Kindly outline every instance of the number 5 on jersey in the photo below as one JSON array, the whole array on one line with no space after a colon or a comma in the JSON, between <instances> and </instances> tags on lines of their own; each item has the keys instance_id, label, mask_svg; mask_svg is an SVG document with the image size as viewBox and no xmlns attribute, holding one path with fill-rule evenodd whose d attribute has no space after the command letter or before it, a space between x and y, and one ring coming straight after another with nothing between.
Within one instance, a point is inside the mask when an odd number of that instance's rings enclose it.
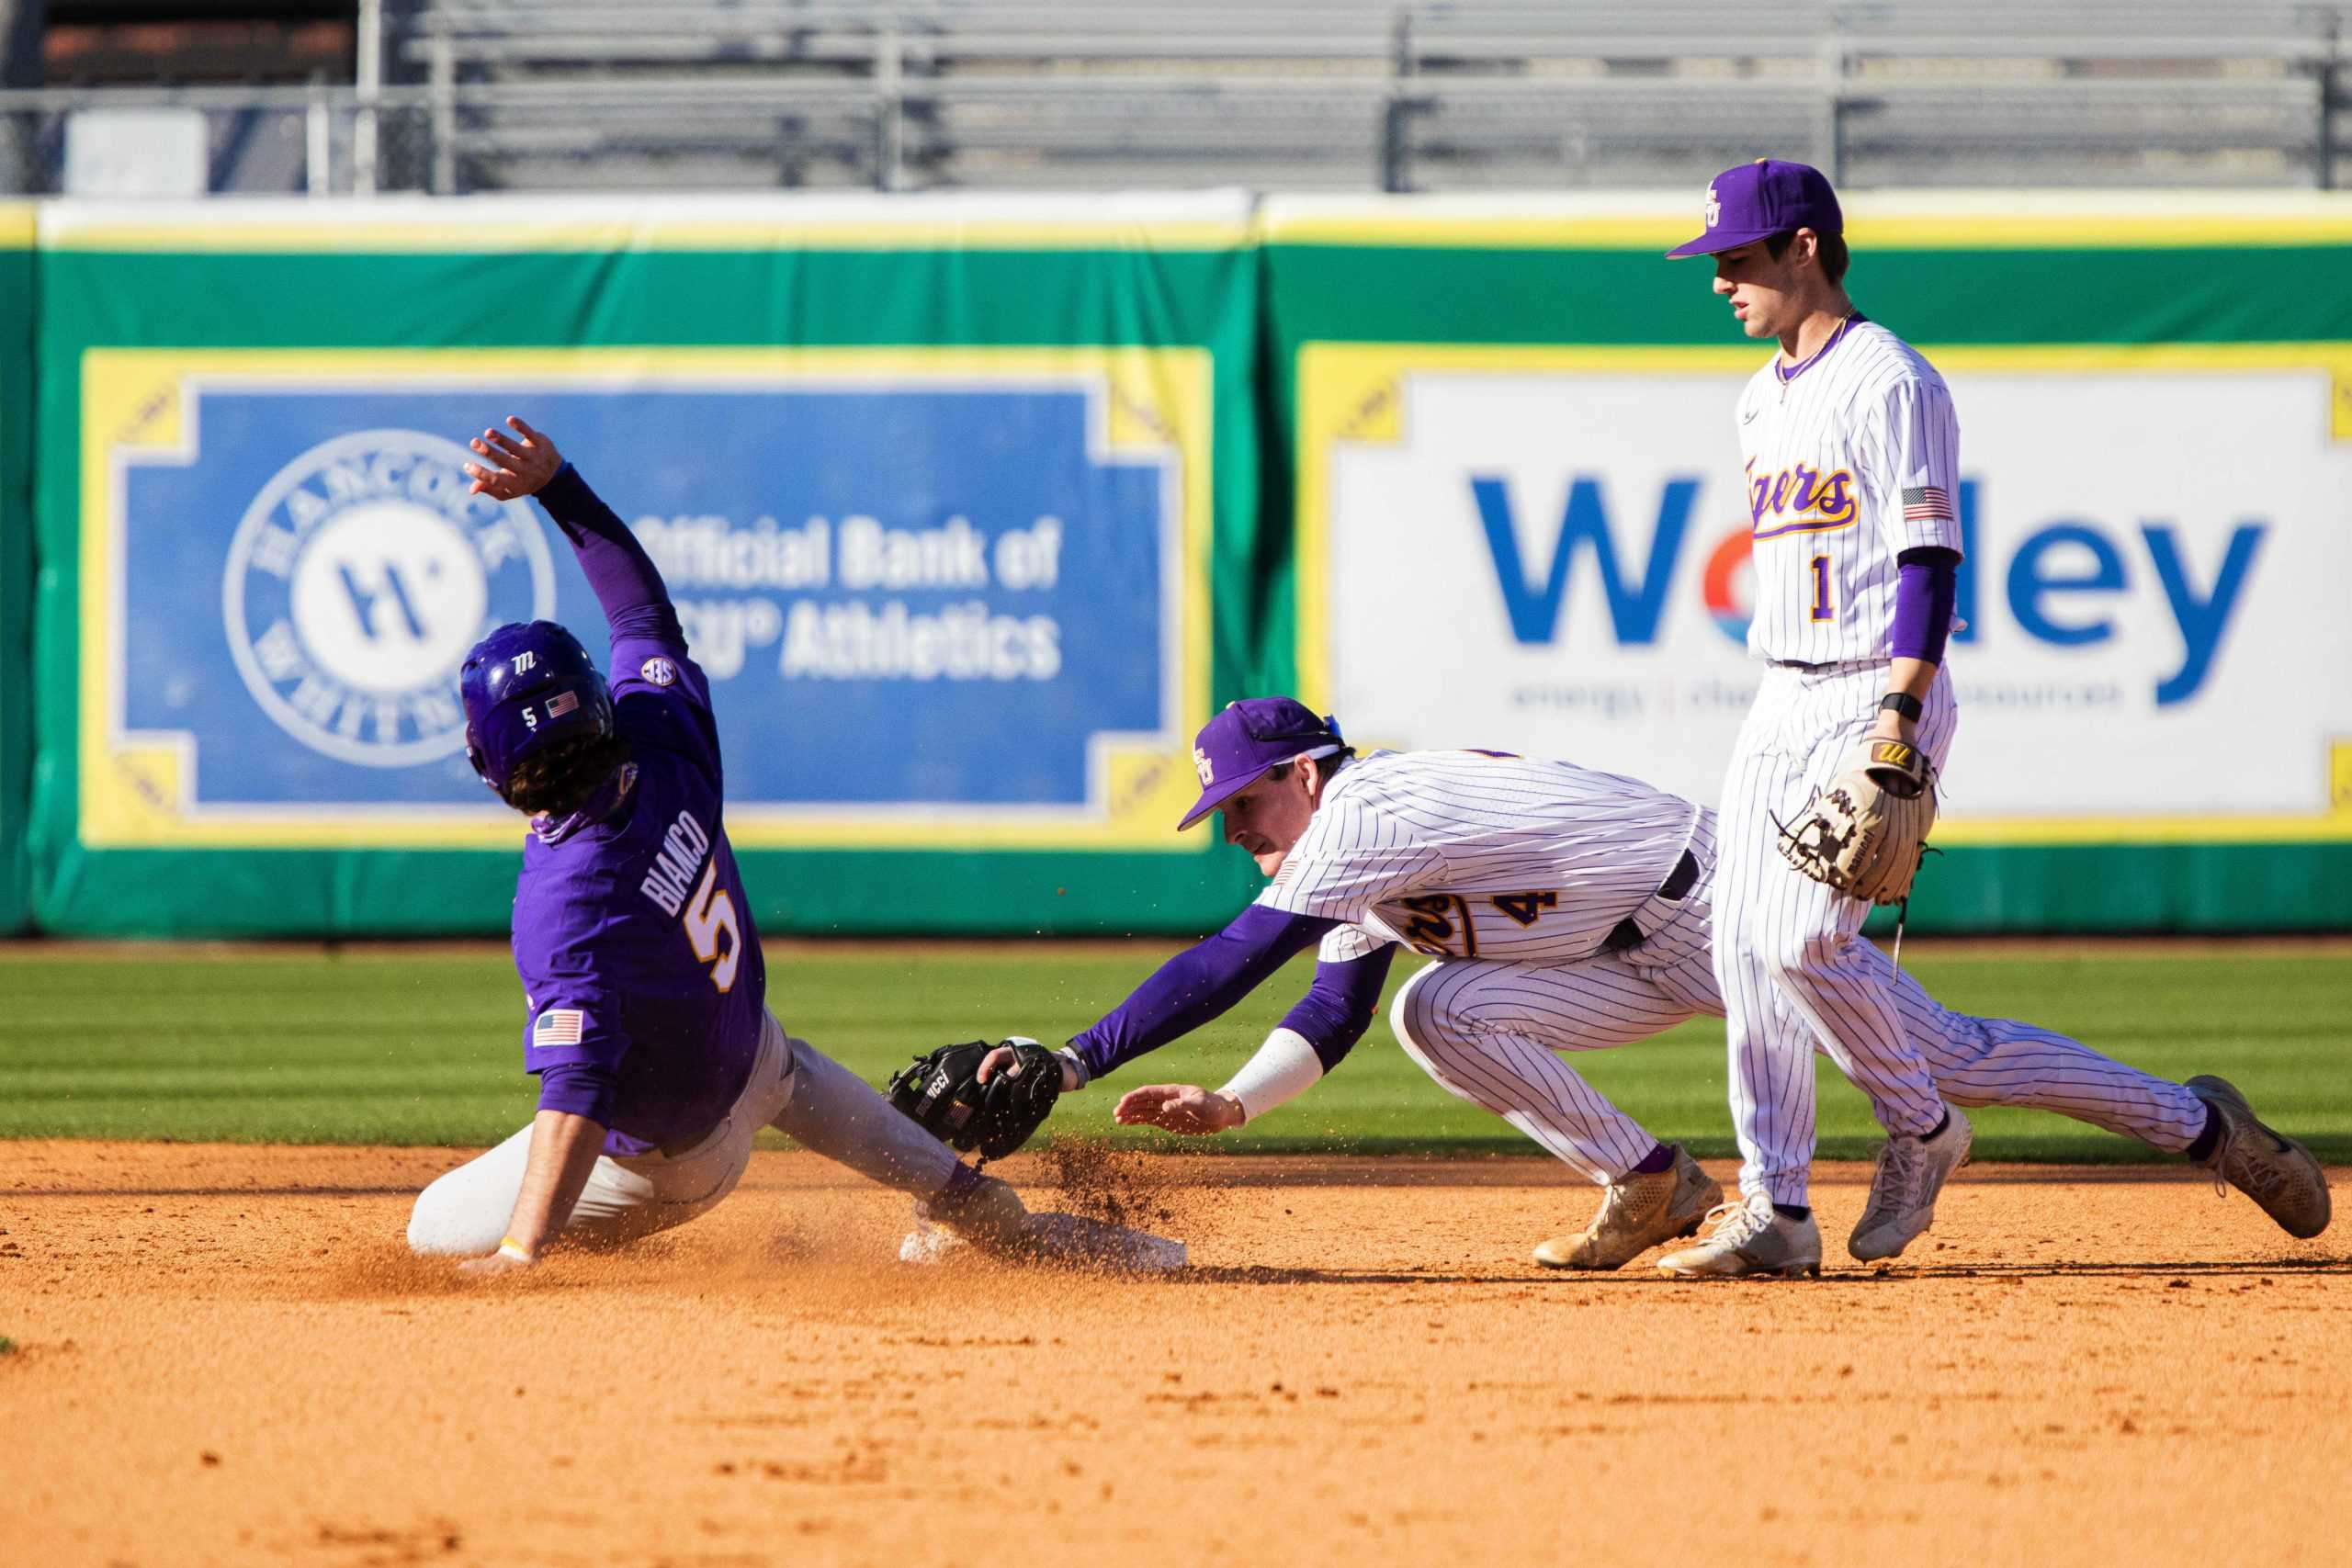
<instances>
[{"instance_id":1,"label":"number 5 on jersey","mask_svg":"<svg viewBox=\"0 0 2352 1568\"><path fill-rule=\"evenodd\" d=\"M717 862L715 856L680 917L698 962L711 964L711 981L721 994L730 990L741 956L741 925L730 897L717 882Z\"/></svg>"}]
</instances>

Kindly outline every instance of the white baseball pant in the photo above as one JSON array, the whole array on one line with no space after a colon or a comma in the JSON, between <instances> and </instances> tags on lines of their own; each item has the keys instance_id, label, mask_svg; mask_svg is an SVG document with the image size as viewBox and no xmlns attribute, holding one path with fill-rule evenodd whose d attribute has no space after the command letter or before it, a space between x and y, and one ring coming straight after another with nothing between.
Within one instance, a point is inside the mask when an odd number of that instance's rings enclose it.
<instances>
[{"instance_id":1,"label":"white baseball pant","mask_svg":"<svg viewBox=\"0 0 2352 1568\"><path fill-rule=\"evenodd\" d=\"M770 1124L802 1145L869 1178L922 1199L937 1195L958 1165L953 1152L892 1107L865 1083L803 1041L789 1038L769 1014L752 1072L726 1119L695 1145L672 1155L600 1156L561 1235L572 1240L607 1247L685 1224L712 1208L733 1190L748 1164L757 1130ZM526 1126L492 1149L432 1182L415 1201L407 1233L412 1250L425 1255L483 1256L498 1250L521 1188L533 1129Z\"/></svg>"},{"instance_id":2,"label":"white baseball pant","mask_svg":"<svg viewBox=\"0 0 2352 1568\"><path fill-rule=\"evenodd\" d=\"M1770 666L1733 751L1719 818L1722 854L1714 896L1714 971L1724 1004L1733 1126L1744 1157L1742 1190L1768 1192L1775 1203L1804 1205L1815 1138L1814 1051L1817 1043L1867 1097L1890 1134L1924 1134L1935 1129L1945 1110L1928 1063L1906 1031L1885 977L1859 932L1871 908L1797 872L1778 849L1781 823L1792 824L1842 769L1874 724L1885 680L1883 661L1821 667ZM1917 728L1917 744L1940 771L1956 729L1957 711L1947 671L1939 668Z\"/></svg>"}]
</instances>

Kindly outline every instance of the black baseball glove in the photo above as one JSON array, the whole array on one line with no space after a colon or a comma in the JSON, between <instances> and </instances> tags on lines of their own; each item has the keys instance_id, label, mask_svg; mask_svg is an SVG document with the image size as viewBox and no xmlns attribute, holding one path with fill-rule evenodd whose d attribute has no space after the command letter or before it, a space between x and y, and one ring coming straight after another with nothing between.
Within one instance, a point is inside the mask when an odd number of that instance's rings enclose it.
<instances>
[{"instance_id":1,"label":"black baseball glove","mask_svg":"<svg viewBox=\"0 0 2352 1568\"><path fill-rule=\"evenodd\" d=\"M891 1104L951 1147L993 1160L1011 1154L1028 1140L1051 1112L1062 1089L1063 1058L1034 1040L1014 1036L999 1043L1014 1051L1015 1063L983 1084L976 1077L981 1062L996 1046L979 1041L945 1045L920 1055L890 1079L886 1091Z\"/></svg>"}]
</instances>

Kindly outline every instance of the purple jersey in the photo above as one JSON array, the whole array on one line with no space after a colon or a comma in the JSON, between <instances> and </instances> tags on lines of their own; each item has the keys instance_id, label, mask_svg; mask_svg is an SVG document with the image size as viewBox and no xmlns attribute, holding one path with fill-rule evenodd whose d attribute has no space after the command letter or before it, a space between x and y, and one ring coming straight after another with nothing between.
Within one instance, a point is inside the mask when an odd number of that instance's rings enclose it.
<instances>
[{"instance_id":1,"label":"purple jersey","mask_svg":"<svg viewBox=\"0 0 2352 1568\"><path fill-rule=\"evenodd\" d=\"M596 801L560 823L537 821L526 846L514 908L513 949L531 1014L524 1034L528 1071L584 1065L612 1075L607 1152L634 1154L701 1137L726 1115L750 1075L764 1015L764 972L757 933L723 826L721 761L706 675L690 659L668 597L627 532L569 467L540 493L544 505L577 547L613 626L610 679L616 728L633 760Z\"/></svg>"}]
</instances>

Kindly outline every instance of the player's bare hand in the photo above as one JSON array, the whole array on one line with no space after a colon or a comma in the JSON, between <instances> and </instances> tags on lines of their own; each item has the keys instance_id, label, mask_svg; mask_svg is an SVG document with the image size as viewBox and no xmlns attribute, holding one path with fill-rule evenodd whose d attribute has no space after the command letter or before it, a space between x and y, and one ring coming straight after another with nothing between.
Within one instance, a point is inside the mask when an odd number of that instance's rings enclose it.
<instances>
[{"instance_id":1,"label":"player's bare hand","mask_svg":"<svg viewBox=\"0 0 2352 1568\"><path fill-rule=\"evenodd\" d=\"M560 469L563 461L551 439L516 416L508 416L506 423L513 434L489 427L469 442L470 449L486 461L466 463L463 469L472 480L468 493L485 493L499 501L514 501L533 494L545 486Z\"/></svg>"},{"instance_id":2,"label":"player's bare hand","mask_svg":"<svg viewBox=\"0 0 2352 1568\"><path fill-rule=\"evenodd\" d=\"M458 1265L459 1275L473 1280L487 1280L526 1271L537 1266L535 1261L526 1261L502 1252L484 1257L466 1259Z\"/></svg>"},{"instance_id":3,"label":"player's bare hand","mask_svg":"<svg viewBox=\"0 0 2352 1568\"><path fill-rule=\"evenodd\" d=\"M1010 1045L998 1045L984 1055L974 1075L980 1083L987 1083L1000 1072L1009 1072L1017 1077L1020 1071L1016 1052ZM1060 1066L1063 1092L1074 1092L1081 1087L1077 1069L1065 1059Z\"/></svg>"},{"instance_id":4,"label":"player's bare hand","mask_svg":"<svg viewBox=\"0 0 2352 1568\"><path fill-rule=\"evenodd\" d=\"M1916 744L1917 724L1892 710L1883 710L1879 712L1867 739L1894 740L1908 744Z\"/></svg>"},{"instance_id":5,"label":"player's bare hand","mask_svg":"<svg viewBox=\"0 0 2352 1568\"><path fill-rule=\"evenodd\" d=\"M1167 1084L1138 1087L1124 1096L1114 1111L1114 1121L1121 1124L1155 1126L1185 1135L1209 1135L1241 1125L1247 1116L1239 1100L1229 1094L1209 1091L1197 1086Z\"/></svg>"}]
</instances>

